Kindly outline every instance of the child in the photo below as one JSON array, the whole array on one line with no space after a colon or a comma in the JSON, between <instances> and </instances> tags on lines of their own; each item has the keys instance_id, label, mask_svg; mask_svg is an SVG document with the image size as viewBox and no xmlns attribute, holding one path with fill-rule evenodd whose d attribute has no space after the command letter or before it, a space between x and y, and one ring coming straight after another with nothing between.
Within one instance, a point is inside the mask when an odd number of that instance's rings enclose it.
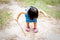
<instances>
[{"instance_id":1,"label":"child","mask_svg":"<svg viewBox=\"0 0 60 40\"><path fill-rule=\"evenodd\" d=\"M33 22L34 24L34 28L33 29L36 34L38 31L37 27L37 23L38 13L42 13L45 17L46 16L45 12L41 10L38 12L38 9L36 7L30 6L26 11L28 12L22 12L18 14L16 21L18 22L19 17L21 14L25 14L26 19L26 23L27 27L26 25L26 31L29 32L30 30L30 28L29 23Z\"/></svg>"}]
</instances>

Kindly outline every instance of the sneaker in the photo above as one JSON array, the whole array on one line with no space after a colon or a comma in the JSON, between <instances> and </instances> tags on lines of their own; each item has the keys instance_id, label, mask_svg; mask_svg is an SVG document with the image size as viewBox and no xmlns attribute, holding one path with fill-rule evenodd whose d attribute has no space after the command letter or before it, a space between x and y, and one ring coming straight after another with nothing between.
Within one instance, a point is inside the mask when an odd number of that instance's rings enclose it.
<instances>
[{"instance_id":1,"label":"sneaker","mask_svg":"<svg viewBox=\"0 0 60 40\"><path fill-rule=\"evenodd\" d=\"M37 33L38 31L38 29L37 28L33 28L34 32Z\"/></svg>"},{"instance_id":2,"label":"sneaker","mask_svg":"<svg viewBox=\"0 0 60 40\"><path fill-rule=\"evenodd\" d=\"M30 27L27 27L26 30L28 33L30 31Z\"/></svg>"}]
</instances>

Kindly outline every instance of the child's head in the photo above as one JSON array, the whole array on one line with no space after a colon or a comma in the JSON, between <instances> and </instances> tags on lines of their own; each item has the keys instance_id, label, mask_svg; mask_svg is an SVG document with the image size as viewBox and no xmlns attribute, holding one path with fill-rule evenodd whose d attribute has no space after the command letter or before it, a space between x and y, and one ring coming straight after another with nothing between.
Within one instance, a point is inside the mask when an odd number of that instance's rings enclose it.
<instances>
[{"instance_id":1,"label":"child's head","mask_svg":"<svg viewBox=\"0 0 60 40\"><path fill-rule=\"evenodd\" d=\"M32 21L34 18L38 18L38 9L32 6L31 6L29 10L28 11L28 15Z\"/></svg>"}]
</instances>

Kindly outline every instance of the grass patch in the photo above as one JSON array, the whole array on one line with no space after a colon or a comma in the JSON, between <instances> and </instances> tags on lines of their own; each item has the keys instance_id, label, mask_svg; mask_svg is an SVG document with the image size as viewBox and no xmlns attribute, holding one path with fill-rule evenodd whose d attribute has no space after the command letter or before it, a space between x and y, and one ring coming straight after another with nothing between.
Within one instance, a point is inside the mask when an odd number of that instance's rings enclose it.
<instances>
[{"instance_id":1,"label":"grass patch","mask_svg":"<svg viewBox=\"0 0 60 40\"><path fill-rule=\"evenodd\" d=\"M52 9L46 5L49 5L57 7L55 6L59 4L60 4L60 0L20 0L21 3L22 1L23 6L22 4L23 8L25 6L34 6L38 8L38 9L42 9L43 10L48 14L49 14L54 17L59 19L60 18L60 14L59 10L53 10L58 8L52 8Z\"/></svg>"},{"instance_id":2,"label":"grass patch","mask_svg":"<svg viewBox=\"0 0 60 40\"><path fill-rule=\"evenodd\" d=\"M6 4L10 3L10 0L0 0L0 3L5 3Z\"/></svg>"},{"instance_id":3,"label":"grass patch","mask_svg":"<svg viewBox=\"0 0 60 40\"><path fill-rule=\"evenodd\" d=\"M8 26L8 24L11 18L11 13L10 15L9 11L4 8L5 9L0 10L0 29L2 29L7 26Z\"/></svg>"}]
</instances>

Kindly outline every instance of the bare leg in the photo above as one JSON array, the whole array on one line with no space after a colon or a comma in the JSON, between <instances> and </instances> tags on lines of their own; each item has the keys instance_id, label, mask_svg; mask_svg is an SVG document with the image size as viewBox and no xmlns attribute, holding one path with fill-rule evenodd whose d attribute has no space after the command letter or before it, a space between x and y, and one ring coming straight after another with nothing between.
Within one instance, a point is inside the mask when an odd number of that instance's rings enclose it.
<instances>
[{"instance_id":1,"label":"bare leg","mask_svg":"<svg viewBox=\"0 0 60 40\"><path fill-rule=\"evenodd\" d=\"M37 28L37 22L34 22L34 28Z\"/></svg>"},{"instance_id":2,"label":"bare leg","mask_svg":"<svg viewBox=\"0 0 60 40\"><path fill-rule=\"evenodd\" d=\"M29 23L27 21L26 24L27 28L29 28Z\"/></svg>"},{"instance_id":3,"label":"bare leg","mask_svg":"<svg viewBox=\"0 0 60 40\"><path fill-rule=\"evenodd\" d=\"M29 24L30 23L26 22L27 28L26 26L26 31L29 32L30 30Z\"/></svg>"},{"instance_id":4,"label":"bare leg","mask_svg":"<svg viewBox=\"0 0 60 40\"><path fill-rule=\"evenodd\" d=\"M34 22L34 32L37 33L38 32L37 27L37 22Z\"/></svg>"}]
</instances>

